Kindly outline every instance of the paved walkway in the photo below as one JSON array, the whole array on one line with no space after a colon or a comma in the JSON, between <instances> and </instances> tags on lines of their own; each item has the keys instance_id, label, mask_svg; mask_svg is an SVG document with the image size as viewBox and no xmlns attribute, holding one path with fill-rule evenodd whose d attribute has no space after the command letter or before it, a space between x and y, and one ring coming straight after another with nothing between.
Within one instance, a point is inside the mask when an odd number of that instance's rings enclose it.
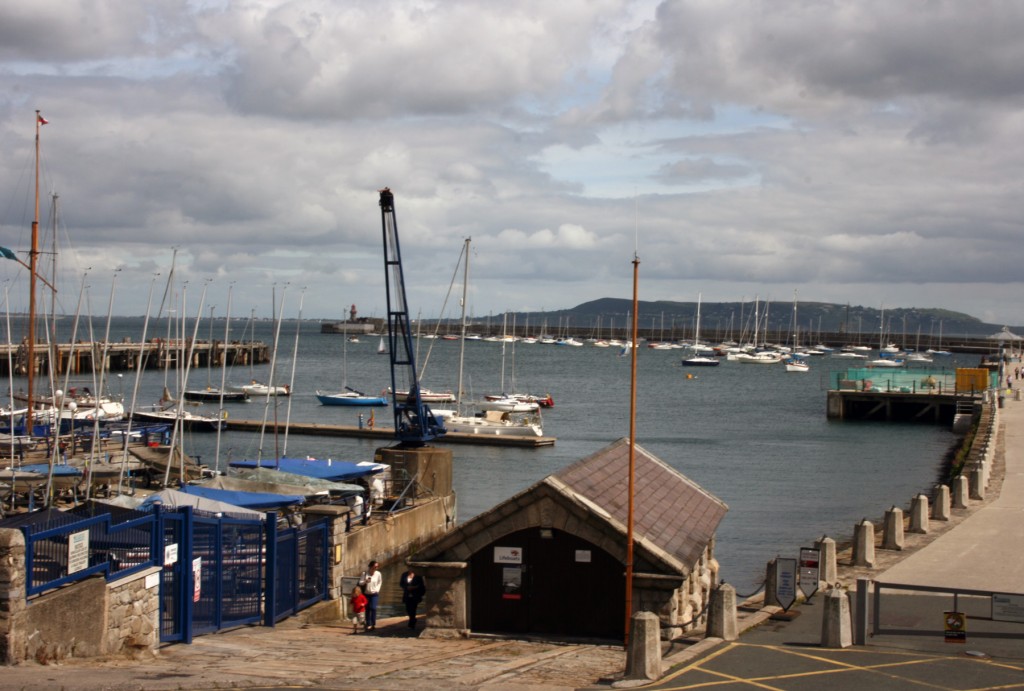
<instances>
[{"instance_id":1,"label":"paved walkway","mask_svg":"<svg viewBox=\"0 0 1024 691\"><path fill-rule=\"evenodd\" d=\"M1024 624L991 622L988 598L958 598L959 610L968 612L966 644L946 643L943 633L943 612L954 608L952 595L906 594L886 590L881 611L882 633L870 637L866 645L842 649L821 648L822 595L798 606L791 621L769 619L766 610L750 616L761 624L748 629L736 642L703 641L678 654L667 674L648 689L751 689L857 691L864 689L1024 689ZM1024 403L1008 399L999 413L995 467L986 502L972 501L968 509L954 510L949 526L932 524L933 534L909 535L903 552L877 551L880 564L873 569L840 567L842 581L851 587L859 576L886 583L1024 593Z\"/></svg>"},{"instance_id":2,"label":"paved walkway","mask_svg":"<svg viewBox=\"0 0 1024 691\"><path fill-rule=\"evenodd\" d=\"M305 687L339 689L479 688L506 690L535 689L609 688L625 667L625 656L620 647L486 639L443 641L416 638L399 618L382 622L376 635L352 635L349 626L304 623L297 617L273 629L255 627L195 638L194 644L165 646L156 657L139 662L124 660L74 660L58 665L25 664L0 670L0 687L15 689L172 689ZM863 689L1024 689L1024 624L1002 624L1002 632L1016 637L972 637L975 627L994 627L994 623L969 619L966 645L945 644L941 632L941 612L951 608L949 596L902 595L887 599L883 619L904 632L872 637L867 645L838 650L820 648L822 595L796 607L785 620L769 618L778 608L742 612L741 639L727 643L712 638L674 643L665 660L667 674L649 689L757 689L853 691ZM841 581L852 585L861 576L888 582L1024 592L1024 402L1009 400L1000 412L996 465L988 500L954 512L951 522L926 535L908 535L904 552L880 551L875 569L841 567Z\"/></svg>"}]
</instances>

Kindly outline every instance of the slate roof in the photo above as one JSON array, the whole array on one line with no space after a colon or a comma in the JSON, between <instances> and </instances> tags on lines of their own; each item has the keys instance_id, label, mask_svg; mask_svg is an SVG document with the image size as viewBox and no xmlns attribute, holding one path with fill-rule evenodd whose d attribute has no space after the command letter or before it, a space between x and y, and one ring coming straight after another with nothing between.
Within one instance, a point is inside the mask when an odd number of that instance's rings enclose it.
<instances>
[{"instance_id":1,"label":"slate roof","mask_svg":"<svg viewBox=\"0 0 1024 691\"><path fill-rule=\"evenodd\" d=\"M634 534L637 539L645 539L676 558L687 567L695 564L728 510L726 504L641 447L635 446ZM628 517L628 474L629 440L624 438L552 475L573 491L607 511L614 519L626 525Z\"/></svg>"}]
</instances>

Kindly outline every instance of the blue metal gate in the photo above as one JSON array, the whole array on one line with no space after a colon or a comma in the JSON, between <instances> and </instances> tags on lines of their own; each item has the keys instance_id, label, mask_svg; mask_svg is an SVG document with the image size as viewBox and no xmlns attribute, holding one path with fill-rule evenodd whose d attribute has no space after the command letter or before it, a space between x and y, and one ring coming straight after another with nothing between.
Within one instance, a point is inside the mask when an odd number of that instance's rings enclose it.
<instances>
[{"instance_id":1,"label":"blue metal gate","mask_svg":"<svg viewBox=\"0 0 1024 691\"><path fill-rule=\"evenodd\" d=\"M185 597L185 590L191 585L191 572L184 569L182 555L190 552L191 509L187 508L176 512L165 512L155 507L157 518L157 530L159 535L157 561L162 567L160 582L160 642L191 642L191 628L190 624L191 600Z\"/></svg>"},{"instance_id":2,"label":"blue metal gate","mask_svg":"<svg viewBox=\"0 0 1024 691\"><path fill-rule=\"evenodd\" d=\"M199 515L189 507L184 507L175 512L157 510L162 554L157 556L163 566L161 577L161 642L191 642L193 636L260 621L264 581L264 526L262 521L222 516Z\"/></svg>"},{"instance_id":3,"label":"blue metal gate","mask_svg":"<svg viewBox=\"0 0 1024 691\"><path fill-rule=\"evenodd\" d=\"M266 625L272 626L277 622L319 601L326 599L328 595L328 536L326 523L320 522L314 524L274 531L268 538L267 574L269 581L267 589Z\"/></svg>"},{"instance_id":4,"label":"blue metal gate","mask_svg":"<svg viewBox=\"0 0 1024 691\"><path fill-rule=\"evenodd\" d=\"M227 517L209 517L193 515L192 567L193 579L198 578L198 583L194 582L192 625L193 636L209 633L225 628L257 622L261 619L263 536L262 521Z\"/></svg>"}]
</instances>

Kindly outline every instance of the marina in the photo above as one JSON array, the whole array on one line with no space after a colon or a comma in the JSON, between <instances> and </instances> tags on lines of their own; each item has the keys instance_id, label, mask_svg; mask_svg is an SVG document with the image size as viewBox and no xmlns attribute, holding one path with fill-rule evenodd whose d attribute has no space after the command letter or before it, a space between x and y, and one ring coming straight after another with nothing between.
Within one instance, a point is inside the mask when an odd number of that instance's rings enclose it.
<instances>
[{"instance_id":1,"label":"marina","mask_svg":"<svg viewBox=\"0 0 1024 691\"><path fill-rule=\"evenodd\" d=\"M825 533L841 535L871 507L887 506L933 485L942 474L945 455L957 437L950 426L933 423L838 421L827 418L826 396L839 372L845 377L850 363L834 356L814 358L811 372L799 376L786 373L781 365L756 368L728 361L712 369L685 369L676 351L642 348L638 354L637 441L731 506L718 532L716 552L725 579L747 589L761 578L764 560L784 547ZM468 520L551 473L586 456L628 433L629 363L615 348L551 347L539 344L515 344L519 384L525 389L550 393L556 405L544 412L545 433L558 440L552 446L528 447L451 444L459 521ZM227 368L227 382L268 381L291 384L291 397L251 397L248 402L223 404L228 429L218 434L190 432L182 439L187 453L212 470L225 469L230 459L285 456L368 460L387 439L359 430L359 412L368 420L365 409L321 406L314 395L325 379L335 380L344 353L341 336L301 331L294 374L290 349L296 322L286 322L280 338L290 352L280 356L272 377L269 364ZM421 386L439 391L456 389L459 342L419 338L417 361L422 364ZM466 391L477 398L499 386L500 343L472 342L465 348ZM376 339L347 344L348 367L371 390L385 389L389 382L387 359L376 354ZM136 406L148 405L161 399L168 372L148 369L141 374ZM139 337L142 319L114 318L110 341ZM287 420L298 430L304 425L348 428L355 437L288 433ZM942 370L976 366L979 356L972 354L947 358ZM253 341L273 342L273 324L257 321ZM130 407L134 372L115 380ZM193 386L222 374L216 370L192 372ZM217 415L218 405L205 403L188 409ZM390 426L391 416L380 408L376 424Z\"/></svg>"}]
</instances>

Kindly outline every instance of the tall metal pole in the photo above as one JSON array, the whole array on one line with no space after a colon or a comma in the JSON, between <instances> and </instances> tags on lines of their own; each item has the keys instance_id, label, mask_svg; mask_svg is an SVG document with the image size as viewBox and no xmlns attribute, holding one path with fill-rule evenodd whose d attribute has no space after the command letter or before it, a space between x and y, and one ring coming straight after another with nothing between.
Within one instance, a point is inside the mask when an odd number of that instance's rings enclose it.
<instances>
[{"instance_id":1,"label":"tall metal pole","mask_svg":"<svg viewBox=\"0 0 1024 691\"><path fill-rule=\"evenodd\" d=\"M35 356L36 314L36 286L37 266L39 250L38 245L38 233L40 210L39 184L40 172L40 132L43 119L38 109L36 115L35 154L35 187L34 216L31 228L31 245L29 261L30 275L30 289L28 330L26 347L27 363L27 389L28 405L26 415L26 434L31 436L33 431L34 382Z\"/></svg>"},{"instance_id":2,"label":"tall metal pole","mask_svg":"<svg viewBox=\"0 0 1024 691\"><path fill-rule=\"evenodd\" d=\"M640 259L634 253L633 266L633 290L631 358L630 418L628 472L627 549L626 557L625 610L624 642L628 646L631 626L634 556L634 511L636 422L638 312L638 279Z\"/></svg>"}]
</instances>

